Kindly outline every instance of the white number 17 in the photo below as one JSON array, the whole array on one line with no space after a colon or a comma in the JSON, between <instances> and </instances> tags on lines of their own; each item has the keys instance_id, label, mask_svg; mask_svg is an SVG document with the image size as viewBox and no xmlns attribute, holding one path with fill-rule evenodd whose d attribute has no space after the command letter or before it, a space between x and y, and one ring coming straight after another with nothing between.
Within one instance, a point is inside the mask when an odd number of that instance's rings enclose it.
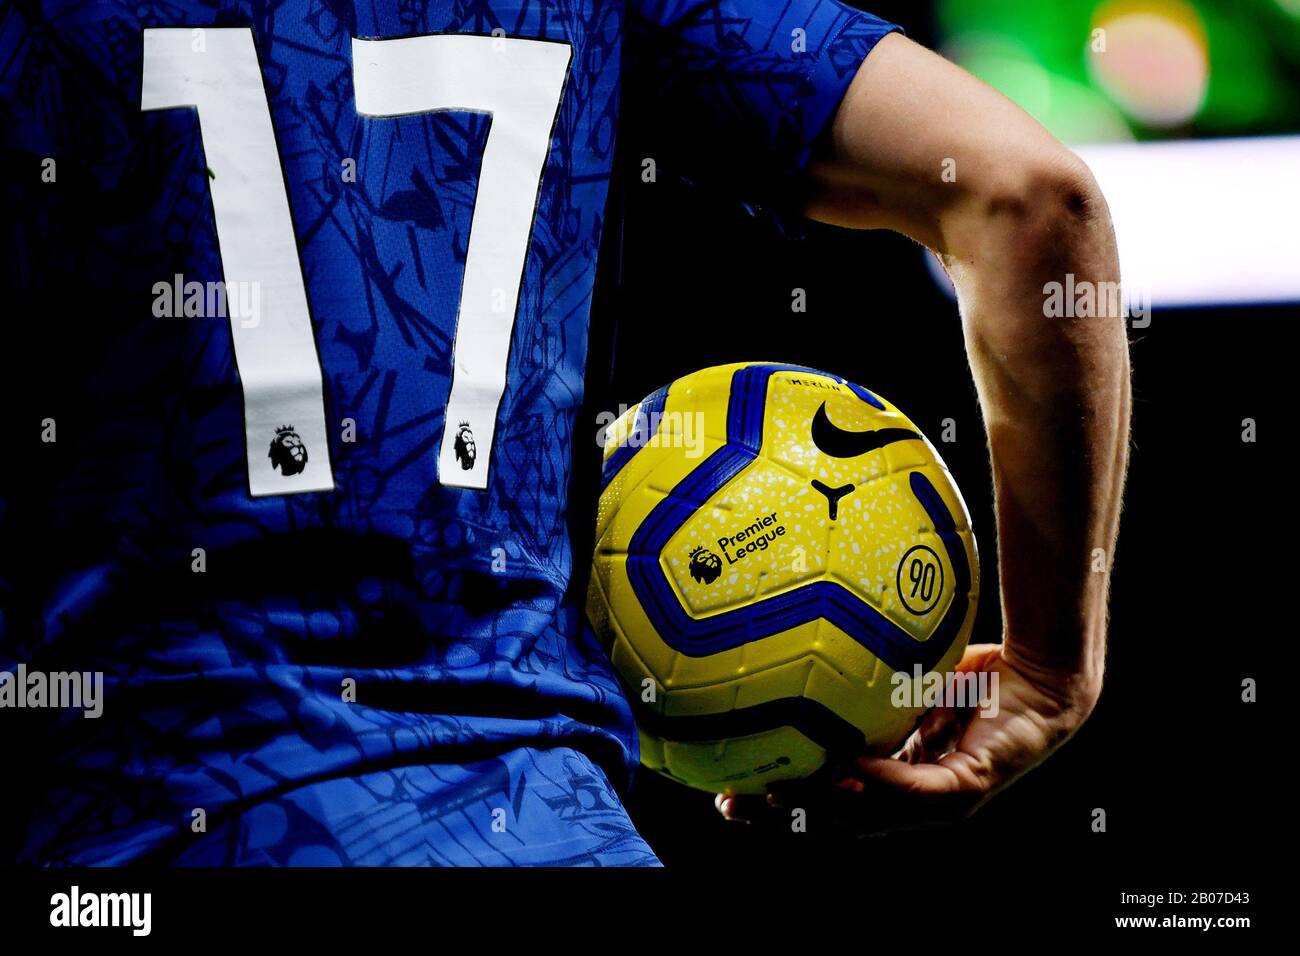
<instances>
[{"instance_id":1,"label":"white number 17","mask_svg":"<svg viewBox=\"0 0 1300 956\"><path fill-rule=\"evenodd\" d=\"M145 29L141 110L189 107L197 109L226 283L257 283L262 311L256 323L230 318L234 349L244 395L245 435L250 493L255 496L333 489L321 373L267 96L250 28L205 28L200 44L191 28ZM569 44L525 39L446 34L352 42L356 110L361 116L388 117L444 110L484 112L493 118L481 163L452 351L451 383L437 463L438 481L449 486L486 489L497 414L505 387L509 350L538 193L571 54ZM287 467L267 454L280 429L291 425L306 453L305 464ZM456 437L462 421L470 424L477 453L456 456Z\"/></svg>"}]
</instances>

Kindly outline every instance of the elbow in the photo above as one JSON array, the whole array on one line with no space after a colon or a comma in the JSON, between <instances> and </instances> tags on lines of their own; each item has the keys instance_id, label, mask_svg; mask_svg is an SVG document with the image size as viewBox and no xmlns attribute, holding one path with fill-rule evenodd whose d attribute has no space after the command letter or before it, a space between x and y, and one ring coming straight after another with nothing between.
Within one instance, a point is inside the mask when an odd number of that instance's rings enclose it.
<instances>
[{"instance_id":1,"label":"elbow","mask_svg":"<svg viewBox=\"0 0 1300 956\"><path fill-rule=\"evenodd\" d=\"M953 282L976 347L982 352L1003 362L1028 357L1060 369L1122 347L1124 307L1114 235L1105 199L1086 164L1063 146L1036 161L1020 163L1017 169L965 198L963 210L952 219L953 232L944 239L952 244L942 257Z\"/></svg>"},{"instance_id":2,"label":"elbow","mask_svg":"<svg viewBox=\"0 0 1300 956\"><path fill-rule=\"evenodd\" d=\"M1062 146L1004 165L999 174L969 189L955 206L945 225L943 258L951 270L961 271L986 269L1015 270L1031 278L1054 279L1071 272L1094 279L1119 280L1112 224L1104 196L1087 165L1073 152Z\"/></svg>"}]
</instances>

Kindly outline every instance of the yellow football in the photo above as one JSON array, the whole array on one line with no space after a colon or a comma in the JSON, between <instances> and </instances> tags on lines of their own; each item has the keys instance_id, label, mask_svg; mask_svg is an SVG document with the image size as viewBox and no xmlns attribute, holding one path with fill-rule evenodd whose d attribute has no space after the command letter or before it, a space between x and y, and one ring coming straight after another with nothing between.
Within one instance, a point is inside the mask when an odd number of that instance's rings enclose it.
<instances>
[{"instance_id":1,"label":"yellow football","mask_svg":"<svg viewBox=\"0 0 1300 956\"><path fill-rule=\"evenodd\" d=\"M834 375L789 365L745 363L705 369L672 382L626 412L608 430L587 614L627 688L639 725L642 763L689 786L719 792L756 793L775 780L804 777L822 766L829 755L890 752L906 737L924 711L916 695L904 692L926 674L950 672L970 639L978 591L978 556L965 505L939 454L912 422L884 398Z\"/></svg>"}]
</instances>

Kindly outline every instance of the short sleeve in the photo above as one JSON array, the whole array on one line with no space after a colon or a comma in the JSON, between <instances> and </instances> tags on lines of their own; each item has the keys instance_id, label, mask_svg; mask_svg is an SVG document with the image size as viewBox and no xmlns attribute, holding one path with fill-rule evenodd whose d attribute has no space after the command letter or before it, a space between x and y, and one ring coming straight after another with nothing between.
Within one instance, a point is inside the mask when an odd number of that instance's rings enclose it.
<instances>
[{"instance_id":1,"label":"short sleeve","mask_svg":"<svg viewBox=\"0 0 1300 956\"><path fill-rule=\"evenodd\" d=\"M640 164L653 159L655 167L747 202L783 206L795 199L795 187L861 63L881 38L899 27L834 0L630 0L628 11L623 129Z\"/></svg>"}]
</instances>

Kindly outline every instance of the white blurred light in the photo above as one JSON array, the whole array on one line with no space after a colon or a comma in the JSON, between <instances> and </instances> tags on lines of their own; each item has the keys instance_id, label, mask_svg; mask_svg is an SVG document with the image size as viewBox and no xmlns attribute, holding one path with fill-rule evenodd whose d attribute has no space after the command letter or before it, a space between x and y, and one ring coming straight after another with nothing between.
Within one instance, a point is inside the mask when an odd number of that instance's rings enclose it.
<instances>
[{"instance_id":1,"label":"white blurred light","mask_svg":"<svg viewBox=\"0 0 1300 956\"><path fill-rule=\"evenodd\" d=\"M1093 171L1109 204L1117 233L1124 287L1147 291L1156 310L1164 306L1300 301L1300 135L1154 143L1095 145L1076 149Z\"/></svg>"},{"instance_id":2,"label":"white blurred light","mask_svg":"<svg viewBox=\"0 0 1300 956\"><path fill-rule=\"evenodd\" d=\"M1076 148L1095 175L1106 198L1115 225L1126 300L1149 302L1152 308L1232 304L1300 302L1300 136L1097 145ZM937 284L952 297L952 285L932 254L928 265Z\"/></svg>"}]
</instances>

